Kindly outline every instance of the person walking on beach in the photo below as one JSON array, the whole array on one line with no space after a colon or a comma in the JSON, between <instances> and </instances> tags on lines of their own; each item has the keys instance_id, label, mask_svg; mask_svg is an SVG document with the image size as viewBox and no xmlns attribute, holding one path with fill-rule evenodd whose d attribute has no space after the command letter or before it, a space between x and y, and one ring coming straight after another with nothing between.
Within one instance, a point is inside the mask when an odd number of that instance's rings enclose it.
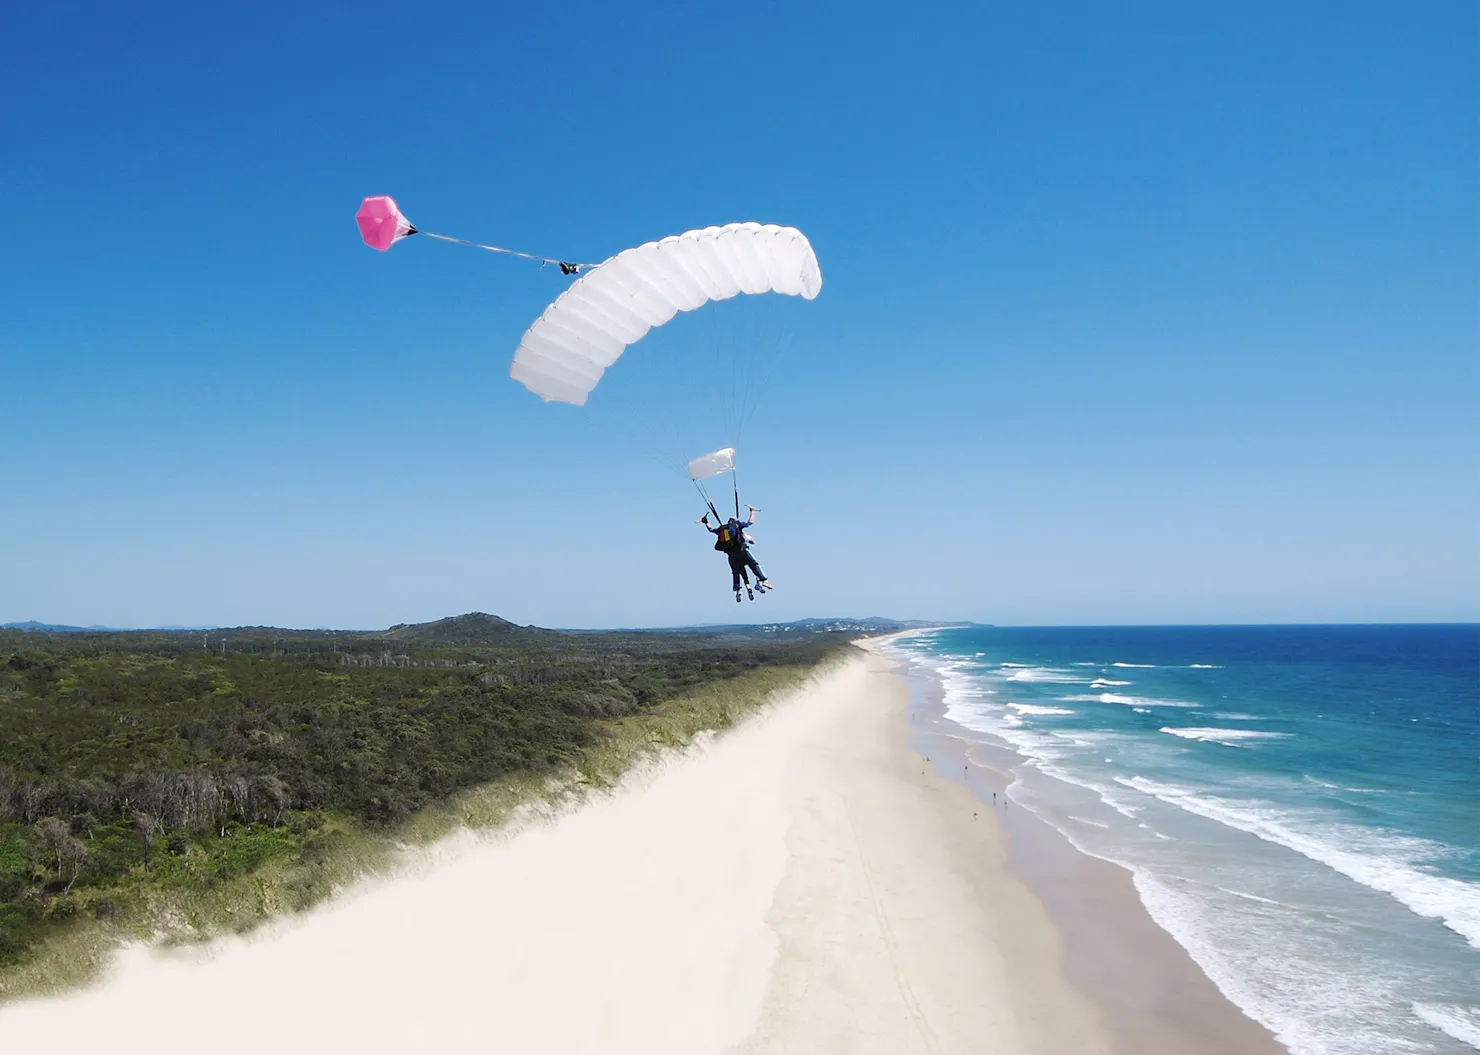
<instances>
[{"instance_id":1,"label":"person walking on beach","mask_svg":"<svg viewBox=\"0 0 1480 1055\"><path fill-rule=\"evenodd\" d=\"M700 523L711 533L717 536L714 548L726 554L732 574L732 585L737 603L741 601L742 584L747 595L753 600L754 596L749 579L749 572L754 571L756 579L756 588L763 593L772 586L748 548L751 541L745 534L745 529L754 524L756 511L754 506L747 506L749 516L744 523L732 516L725 522L712 527L708 521L709 513L705 514Z\"/></svg>"}]
</instances>

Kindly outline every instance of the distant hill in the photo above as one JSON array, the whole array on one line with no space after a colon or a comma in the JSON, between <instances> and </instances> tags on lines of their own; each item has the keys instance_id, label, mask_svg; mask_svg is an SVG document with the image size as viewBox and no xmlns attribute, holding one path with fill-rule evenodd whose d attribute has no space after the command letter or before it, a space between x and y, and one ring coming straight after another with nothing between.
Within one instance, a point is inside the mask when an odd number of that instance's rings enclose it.
<instances>
[{"instance_id":1,"label":"distant hill","mask_svg":"<svg viewBox=\"0 0 1480 1055\"><path fill-rule=\"evenodd\" d=\"M533 640L551 635L557 632L534 627L522 627L498 616L480 612L474 612L419 624L399 624L372 636L388 638L412 644L433 645L478 645Z\"/></svg>"},{"instance_id":2,"label":"distant hill","mask_svg":"<svg viewBox=\"0 0 1480 1055\"><path fill-rule=\"evenodd\" d=\"M116 628L97 626L83 627L43 623L32 620L0 624L0 629L10 629L28 632L63 633L114 632Z\"/></svg>"}]
</instances>

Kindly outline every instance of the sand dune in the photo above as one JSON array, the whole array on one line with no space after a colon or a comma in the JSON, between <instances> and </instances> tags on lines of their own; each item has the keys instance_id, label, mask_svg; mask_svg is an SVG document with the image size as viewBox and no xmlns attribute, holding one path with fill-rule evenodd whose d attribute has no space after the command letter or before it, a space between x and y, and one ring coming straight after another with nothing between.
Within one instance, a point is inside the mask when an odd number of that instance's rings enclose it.
<instances>
[{"instance_id":1,"label":"sand dune","mask_svg":"<svg viewBox=\"0 0 1480 1055\"><path fill-rule=\"evenodd\" d=\"M988 812L976 821L970 794L926 774L906 745L901 688L878 656L851 660L726 735L646 765L611 796L514 832L454 839L395 877L367 885L312 913L253 935L179 953L130 950L105 982L82 994L0 1008L0 1047L33 1050L304 1052L506 1051L511 1052L1093 1052L1107 1049L1091 1006L1061 980L1055 932L1035 899L1002 869L1001 834Z\"/></svg>"}]
</instances>

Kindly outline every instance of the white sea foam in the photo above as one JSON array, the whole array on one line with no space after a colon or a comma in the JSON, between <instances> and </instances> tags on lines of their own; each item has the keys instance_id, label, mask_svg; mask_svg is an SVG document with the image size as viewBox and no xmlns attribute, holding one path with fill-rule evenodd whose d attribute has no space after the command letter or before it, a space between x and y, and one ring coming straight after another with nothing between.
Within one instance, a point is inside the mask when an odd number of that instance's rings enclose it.
<instances>
[{"instance_id":1,"label":"white sea foam","mask_svg":"<svg viewBox=\"0 0 1480 1055\"><path fill-rule=\"evenodd\" d=\"M1423 871L1424 858L1444 857L1449 849L1426 840L1397 836L1354 825L1297 816L1258 802L1236 802L1136 776L1114 780L1192 813L1280 845L1327 866L1357 882L1392 897L1417 915L1439 920L1466 939L1472 947L1480 948L1480 885ZM1301 830L1314 823L1320 831Z\"/></svg>"},{"instance_id":2,"label":"white sea foam","mask_svg":"<svg viewBox=\"0 0 1480 1055\"><path fill-rule=\"evenodd\" d=\"M1057 697L1062 702L1095 702L1140 707L1163 707L1196 708L1197 704L1188 702L1124 695L1106 692L1097 694L1082 694Z\"/></svg>"},{"instance_id":3,"label":"white sea foam","mask_svg":"<svg viewBox=\"0 0 1480 1055\"><path fill-rule=\"evenodd\" d=\"M1070 709L1013 702L1006 704L1021 714L1032 715L1072 715L1077 713Z\"/></svg>"},{"instance_id":4,"label":"white sea foam","mask_svg":"<svg viewBox=\"0 0 1480 1055\"><path fill-rule=\"evenodd\" d=\"M1222 665L1206 664L1198 664L1194 663L1189 665L1189 669L1222 669Z\"/></svg>"},{"instance_id":5,"label":"white sea foam","mask_svg":"<svg viewBox=\"0 0 1480 1055\"><path fill-rule=\"evenodd\" d=\"M1225 995L1268 1029L1295 1055L1366 1055L1430 1051L1394 1034L1396 1023L1369 1023L1353 1014L1355 1008L1379 1007L1388 1002L1390 980L1382 971L1360 972L1311 970L1312 963L1299 956L1291 958L1270 954L1267 927L1287 921L1281 906L1245 900L1246 910L1231 916L1219 911L1174 877L1159 877L1139 867L1131 870L1138 895L1154 919L1178 941Z\"/></svg>"},{"instance_id":6,"label":"white sea foam","mask_svg":"<svg viewBox=\"0 0 1480 1055\"><path fill-rule=\"evenodd\" d=\"M1316 785L1320 787L1332 790L1345 790L1339 785L1328 783L1317 778L1313 777L1308 774L1304 774L1303 779L1308 782Z\"/></svg>"},{"instance_id":7,"label":"white sea foam","mask_svg":"<svg viewBox=\"0 0 1480 1055\"><path fill-rule=\"evenodd\" d=\"M1359 794L1398 795L1418 795L1418 791L1381 788L1375 788L1355 787L1329 783L1307 774L1303 774L1302 779L1308 783L1330 790Z\"/></svg>"},{"instance_id":8,"label":"white sea foam","mask_svg":"<svg viewBox=\"0 0 1480 1055\"><path fill-rule=\"evenodd\" d=\"M1026 664L1010 662L1001 662L998 666L1009 668L1029 668L1033 666L1032 664Z\"/></svg>"},{"instance_id":9,"label":"white sea foam","mask_svg":"<svg viewBox=\"0 0 1480 1055\"><path fill-rule=\"evenodd\" d=\"M1024 683L1045 683L1078 684L1084 683L1084 678L1066 671L1051 668L1019 666L1006 676L1006 680Z\"/></svg>"},{"instance_id":10,"label":"white sea foam","mask_svg":"<svg viewBox=\"0 0 1480 1055\"><path fill-rule=\"evenodd\" d=\"M946 718L968 730L997 738L1042 770L1072 783L1075 779L1067 773L1061 773L1052 765L1055 761L1088 747L1120 739L1120 734L1080 732L1063 734L1026 725L1019 715L1045 711L1052 715L1074 715L1073 711L1028 704L1010 708L982 697L980 693L964 690L972 681L963 675L946 671L938 671L943 690Z\"/></svg>"},{"instance_id":11,"label":"white sea foam","mask_svg":"<svg viewBox=\"0 0 1480 1055\"><path fill-rule=\"evenodd\" d=\"M1250 893L1236 890L1214 884L1215 888L1233 896L1247 900L1268 905L1280 907L1286 907L1283 903L1278 901Z\"/></svg>"},{"instance_id":12,"label":"white sea foam","mask_svg":"<svg viewBox=\"0 0 1480 1055\"><path fill-rule=\"evenodd\" d=\"M1151 664L1142 664L1119 662L1115 662L1110 665L1119 668L1155 669L1157 665Z\"/></svg>"},{"instance_id":13,"label":"white sea foam","mask_svg":"<svg viewBox=\"0 0 1480 1055\"><path fill-rule=\"evenodd\" d=\"M1350 897L1367 900L1369 887L1420 916L1439 918L1479 948L1480 940L1464 929L1469 917L1480 935L1480 906L1468 917L1464 907L1443 902L1448 895L1480 897L1480 884L1466 884L1422 871L1443 847L1419 840L1370 842L1371 831L1351 825L1345 830L1322 816L1258 802L1216 798L1202 789L1128 780L1098 770L1102 758L1133 764L1137 752L1156 741L1148 728L1134 734L1111 734L1112 745L1053 720L1031 724L1002 721L1029 713L982 693L979 662L952 678L961 690L951 716L1024 754L1028 760L1013 782L1016 787L1042 773L1089 790L1133 823L1103 827L1083 815L1088 806L1059 812L1061 828L1079 848L1131 868L1150 913L1200 962L1228 997L1270 1028L1295 1055L1371 1055L1375 1053L1458 1051L1468 1019L1480 1012L1464 1007L1465 989L1428 984L1422 974L1405 974L1381 958L1354 964L1327 963L1328 940L1341 930L1336 916L1313 917L1309 942L1302 922L1311 906L1274 901L1282 887L1260 885L1260 870L1231 867L1200 880L1160 874L1168 867L1192 877L1207 831L1193 818L1171 823L1176 839L1145 825L1138 815L1157 820L1162 803L1286 848L1333 869L1302 867L1309 878L1334 891L1353 878ZM1106 694L1058 697L1065 702L1138 702L1161 708L1176 702ZM1228 712L1213 720L1268 723L1270 716ZM1444 912L1422 912L1410 903L1425 896ZM1033 669L1026 663L987 677L1001 686L1014 670ZM1201 709L1198 715L1161 713L1164 721L1215 714ZM1242 783L1247 793L1275 795L1276 791ZM1289 941L1272 948L1267 937L1279 931ZM1123 843L1118 833L1129 830L1142 844ZM1376 881L1351 874L1365 869L1377 872ZM1422 1012L1414 999L1431 1001ZM1135 705L1137 713L1157 713ZM1003 689L1009 699L1019 690Z\"/></svg>"},{"instance_id":14,"label":"white sea foam","mask_svg":"<svg viewBox=\"0 0 1480 1055\"><path fill-rule=\"evenodd\" d=\"M1123 738L1119 734L1084 730L1065 731L1055 730L1050 730L1049 735L1072 743L1082 747L1099 747L1106 744L1116 742L1122 742Z\"/></svg>"},{"instance_id":15,"label":"white sea foam","mask_svg":"<svg viewBox=\"0 0 1480 1055\"><path fill-rule=\"evenodd\" d=\"M1121 687L1130 685L1131 682L1123 680L1117 680L1101 678L1096 678L1090 683L1092 687Z\"/></svg>"},{"instance_id":16,"label":"white sea foam","mask_svg":"<svg viewBox=\"0 0 1480 1055\"><path fill-rule=\"evenodd\" d=\"M1190 740L1212 742L1230 746L1245 746L1241 741L1250 741L1280 739L1286 738L1289 734L1245 729L1227 729L1212 727L1177 728L1161 727L1160 732Z\"/></svg>"},{"instance_id":17,"label":"white sea foam","mask_svg":"<svg viewBox=\"0 0 1480 1055\"><path fill-rule=\"evenodd\" d=\"M1450 1005L1415 1002L1411 1005L1414 1012L1421 1020L1450 1037L1480 1051L1480 1009L1462 1005Z\"/></svg>"},{"instance_id":18,"label":"white sea foam","mask_svg":"<svg viewBox=\"0 0 1480 1055\"><path fill-rule=\"evenodd\" d=\"M1069 819L1101 829L1109 829L1109 825L1103 822L1098 821L1070 814Z\"/></svg>"}]
</instances>

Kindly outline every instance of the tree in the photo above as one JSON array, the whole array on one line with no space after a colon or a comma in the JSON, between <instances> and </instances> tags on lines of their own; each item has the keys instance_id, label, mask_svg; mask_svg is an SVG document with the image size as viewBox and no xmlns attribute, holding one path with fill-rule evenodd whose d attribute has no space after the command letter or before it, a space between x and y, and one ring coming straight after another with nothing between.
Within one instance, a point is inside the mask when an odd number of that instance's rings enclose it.
<instances>
[{"instance_id":1,"label":"tree","mask_svg":"<svg viewBox=\"0 0 1480 1055\"><path fill-rule=\"evenodd\" d=\"M58 881L62 879L63 858L67 842L72 839L69 825L57 817L45 817L36 822L34 829L43 847L55 857Z\"/></svg>"},{"instance_id":2,"label":"tree","mask_svg":"<svg viewBox=\"0 0 1480 1055\"><path fill-rule=\"evenodd\" d=\"M142 811L136 811L133 816L133 821L135 828L140 834L143 839L145 848L144 857L144 869L147 874L155 843L155 838L161 827L159 820L152 814Z\"/></svg>"},{"instance_id":3,"label":"tree","mask_svg":"<svg viewBox=\"0 0 1480 1055\"><path fill-rule=\"evenodd\" d=\"M63 893L69 894L88 858L86 846L82 841L74 837L69 836L63 842L58 850L59 862L59 873L64 862L70 869L70 876Z\"/></svg>"}]
</instances>

